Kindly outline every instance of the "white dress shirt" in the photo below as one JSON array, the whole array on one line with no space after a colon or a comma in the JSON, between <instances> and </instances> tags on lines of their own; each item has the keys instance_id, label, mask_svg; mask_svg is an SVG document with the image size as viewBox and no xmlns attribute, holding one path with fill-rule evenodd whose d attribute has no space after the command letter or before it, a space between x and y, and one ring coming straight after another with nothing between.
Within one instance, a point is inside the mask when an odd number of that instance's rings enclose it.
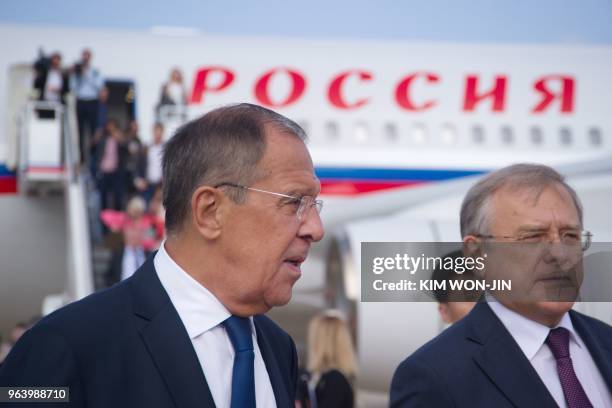
<instances>
[{"instance_id":1,"label":"white dress shirt","mask_svg":"<svg viewBox=\"0 0 612 408\"><path fill-rule=\"evenodd\" d=\"M62 72L58 69L50 69L47 75L47 79L45 85L45 100L50 101L59 102L61 99L61 92L63 84Z\"/></svg>"},{"instance_id":2,"label":"white dress shirt","mask_svg":"<svg viewBox=\"0 0 612 408\"><path fill-rule=\"evenodd\" d=\"M72 74L69 82L71 90L74 92L78 100L89 100L87 101L97 100L100 92L104 85L104 81L97 70L91 67L82 67L81 75Z\"/></svg>"},{"instance_id":3,"label":"white dress shirt","mask_svg":"<svg viewBox=\"0 0 612 408\"><path fill-rule=\"evenodd\" d=\"M230 407L231 397L232 372L234 359L234 349L224 327L220 324L232 315L210 291L195 280L173 261L166 251L164 242L160 247L154 259L154 264L157 274L185 327L198 357L215 404L219 408ZM257 337L252 317L250 317L255 358L254 363L256 406L260 408L276 408L276 402L269 376L257 342Z\"/></svg>"},{"instance_id":4,"label":"white dress shirt","mask_svg":"<svg viewBox=\"0 0 612 408\"><path fill-rule=\"evenodd\" d=\"M185 99L185 91L182 83L178 83L174 81L169 81L167 85L166 90L168 97L172 100L175 105L184 105Z\"/></svg>"},{"instance_id":5,"label":"white dress shirt","mask_svg":"<svg viewBox=\"0 0 612 408\"><path fill-rule=\"evenodd\" d=\"M147 162L146 177L148 182L153 183L159 183L162 178L162 166L163 144L151 144L147 150Z\"/></svg>"},{"instance_id":6,"label":"white dress shirt","mask_svg":"<svg viewBox=\"0 0 612 408\"><path fill-rule=\"evenodd\" d=\"M549 347L545 342L551 328L529 319L509 309L487 294L488 304L510 333L538 374L558 405L562 407L567 407L557 370L556 361ZM594 408L605 407L612 407L612 396L588 349L573 326L569 313L565 313L557 327L562 327L570 331L570 355L576 375Z\"/></svg>"}]
</instances>

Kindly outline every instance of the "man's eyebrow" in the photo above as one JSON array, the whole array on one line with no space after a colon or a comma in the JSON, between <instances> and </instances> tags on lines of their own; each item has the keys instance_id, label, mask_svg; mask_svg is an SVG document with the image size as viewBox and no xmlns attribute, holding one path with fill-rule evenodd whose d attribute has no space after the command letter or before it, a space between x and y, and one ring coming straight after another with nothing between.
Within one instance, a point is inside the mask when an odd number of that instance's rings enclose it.
<instances>
[{"instance_id":1,"label":"man's eyebrow","mask_svg":"<svg viewBox=\"0 0 612 408\"><path fill-rule=\"evenodd\" d=\"M304 196L317 196L320 192L320 184L318 179L314 179L316 180L316 184L309 186L294 187L287 190L286 195L297 196L299 197Z\"/></svg>"},{"instance_id":2,"label":"man's eyebrow","mask_svg":"<svg viewBox=\"0 0 612 408\"><path fill-rule=\"evenodd\" d=\"M314 189L310 188L296 188L289 190L285 193L282 193L290 196L299 197L306 196L310 196L314 195Z\"/></svg>"},{"instance_id":3,"label":"man's eyebrow","mask_svg":"<svg viewBox=\"0 0 612 408\"><path fill-rule=\"evenodd\" d=\"M528 225L520 226L517 230L517 231L522 232L532 232L547 231L551 228L549 227L551 226L542 224L543 225L539 225L533 224L535 225ZM582 228L578 225L574 224L568 224L561 226L561 230L571 229L575 229L578 230Z\"/></svg>"},{"instance_id":4,"label":"man's eyebrow","mask_svg":"<svg viewBox=\"0 0 612 408\"><path fill-rule=\"evenodd\" d=\"M535 225L525 225L519 226L517 230L520 231L546 231L550 228L549 227L548 225L537 225L533 224Z\"/></svg>"},{"instance_id":5,"label":"man's eyebrow","mask_svg":"<svg viewBox=\"0 0 612 408\"><path fill-rule=\"evenodd\" d=\"M559 229L563 230L572 229L579 230L583 228L579 225L571 224L567 224L565 225L564 225Z\"/></svg>"}]
</instances>

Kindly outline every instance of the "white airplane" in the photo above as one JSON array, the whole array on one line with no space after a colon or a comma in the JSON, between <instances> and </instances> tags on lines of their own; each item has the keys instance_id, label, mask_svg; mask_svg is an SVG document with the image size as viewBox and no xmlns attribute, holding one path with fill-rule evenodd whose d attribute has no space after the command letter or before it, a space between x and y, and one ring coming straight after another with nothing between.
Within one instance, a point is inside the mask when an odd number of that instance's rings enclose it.
<instances>
[{"instance_id":1,"label":"white airplane","mask_svg":"<svg viewBox=\"0 0 612 408\"><path fill-rule=\"evenodd\" d=\"M82 186L68 183L63 196L30 196L18 188L37 168L24 160L21 137L34 137L22 112L30 90L31 68L38 49L61 52L65 63L76 61L85 46L93 50L93 65L102 73L112 94L123 96L112 110L122 122L133 116L139 121L145 142L152 124L161 86L175 66L183 72L189 99L187 115L190 119L221 105L243 101L264 105L300 122L309 135L309 145L322 186L327 237L312 250L290 305L271 313L301 342L305 337L306 321L313 313L329 305L345 310L354 326L362 372L358 383L364 389L386 393L393 370L400 360L443 328L434 305L427 303L363 303L359 301L359 244L364 241L459 241L458 206L465 191L481 174L517 162L536 162L554 166L566 174L585 200L587 223L597 228L596 240L612 231L608 210L612 200L612 123L608 111L612 103L612 84L608 72L612 62L612 48L597 46L442 44L397 42L200 36L163 32L143 32L0 25L0 38L11 38L0 43L0 96L1 128L0 143L0 209L1 213L0 330L40 310L44 299L45 311L93 291L86 209ZM589 306L583 309L612 323L610 308ZM54 172L78 181L78 175L59 161ZM74 138L74 118L69 115L63 126Z\"/></svg>"}]
</instances>

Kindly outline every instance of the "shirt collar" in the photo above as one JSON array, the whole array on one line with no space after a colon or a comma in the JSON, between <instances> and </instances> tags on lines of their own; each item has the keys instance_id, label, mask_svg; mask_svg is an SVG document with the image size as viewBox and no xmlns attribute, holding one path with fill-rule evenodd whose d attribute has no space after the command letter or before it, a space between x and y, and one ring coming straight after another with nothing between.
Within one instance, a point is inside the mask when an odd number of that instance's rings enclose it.
<instances>
[{"instance_id":1,"label":"shirt collar","mask_svg":"<svg viewBox=\"0 0 612 408\"><path fill-rule=\"evenodd\" d=\"M227 309L211 292L182 269L170 256L165 249L165 240L160 247L154 259L155 270L164 288L168 294L182 321L190 338L193 339L218 325L232 315Z\"/></svg>"},{"instance_id":2,"label":"shirt collar","mask_svg":"<svg viewBox=\"0 0 612 408\"><path fill-rule=\"evenodd\" d=\"M529 319L508 308L487 293L485 297L488 304L510 333L527 358L531 361L545 342L551 328ZM570 333L570 340L580 347L584 346L578 334L574 328L569 313L566 312L561 319L555 328L562 327L567 329Z\"/></svg>"}]
</instances>

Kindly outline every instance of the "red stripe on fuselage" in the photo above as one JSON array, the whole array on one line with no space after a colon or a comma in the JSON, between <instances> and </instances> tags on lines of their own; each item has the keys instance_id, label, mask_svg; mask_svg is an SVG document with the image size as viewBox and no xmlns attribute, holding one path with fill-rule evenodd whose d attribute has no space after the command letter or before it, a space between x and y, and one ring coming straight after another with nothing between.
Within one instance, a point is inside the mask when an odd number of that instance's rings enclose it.
<instances>
[{"instance_id":1,"label":"red stripe on fuselage","mask_svg":"<svg viewBox=\"0 0 612 408\"><path fill-rule=\"evenodd\" d=\"M354 195L363 193L367 193L393 189L404 187L410 187L426 183L426 181L418 181L384 182L378 181L374 182L356 181L329 181L321 180L321 195Z\"/></svg>"}]
</instances>

